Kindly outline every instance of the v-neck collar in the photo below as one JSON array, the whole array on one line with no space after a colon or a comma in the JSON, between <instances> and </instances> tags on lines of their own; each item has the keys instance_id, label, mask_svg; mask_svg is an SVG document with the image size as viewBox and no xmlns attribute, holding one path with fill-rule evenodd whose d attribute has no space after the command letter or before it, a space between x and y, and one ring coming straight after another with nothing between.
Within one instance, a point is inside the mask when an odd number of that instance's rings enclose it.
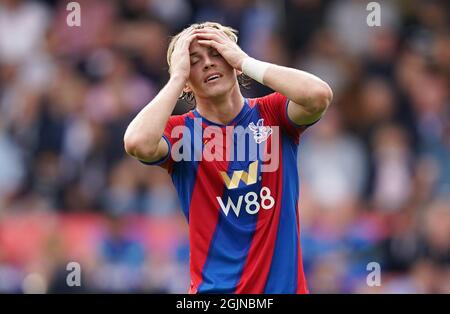
<instances>
[{"instance_id":1,"label":"v-neck collar","mask_svg":"<svg viewBox=\"0 0 450 314\"><path fill-rule=\"evenodd\" d=\"M244 98L244 104L242 108L238 114L227 124L216 123L205 118L198 112L196 108L193 111L194 116L198 118L201 118L205 123L209 125L213 125L221 127L231 126L232 125L236 125L245 115L250 109L247 98Z\"/></svg>"}]
</instances>

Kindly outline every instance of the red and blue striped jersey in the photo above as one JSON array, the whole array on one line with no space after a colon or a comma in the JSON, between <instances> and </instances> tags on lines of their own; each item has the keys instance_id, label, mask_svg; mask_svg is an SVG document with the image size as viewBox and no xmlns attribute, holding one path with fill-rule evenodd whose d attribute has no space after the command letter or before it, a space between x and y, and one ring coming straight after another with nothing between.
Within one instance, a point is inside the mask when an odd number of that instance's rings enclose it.
<instances>
[{"instance_id":1,"label":"red and blue striped jersey","mask_svg":"<svg viewBox=\"0 0 450 314\"><path fill-rule=\"evenodd\" d=\"M242 110L228 125L222 125L206 120L195 109L183 115L169 117L163 137L169 145L169 154L162 161L146 164L157 164L167 169L177 190L183 212L189 224L190 262L191 283L189 293L308 293L302 264L298 210L299 192L299 178L297 170L297 151L300 135L308 127L295 125L287 116L287 98L278 92L260 98L246 99ZM264 145L266 150L255 155L247 154L236 156L251 144ZM264 172L263 166L268 163L267 157L269 153L279 159L276 169ZM234 141L226 142L231 138L225 132L239 126L250 131L243 135L232 135ZM209 149L217 156L230 156L213 160L198 157L205 149ZM174 151L189 157L181 160L174 157ZM211 141L215 141L214 148L208 147ZM217 132L222 132L223 137L219 137Z\"/></svg>"}]
</instances>

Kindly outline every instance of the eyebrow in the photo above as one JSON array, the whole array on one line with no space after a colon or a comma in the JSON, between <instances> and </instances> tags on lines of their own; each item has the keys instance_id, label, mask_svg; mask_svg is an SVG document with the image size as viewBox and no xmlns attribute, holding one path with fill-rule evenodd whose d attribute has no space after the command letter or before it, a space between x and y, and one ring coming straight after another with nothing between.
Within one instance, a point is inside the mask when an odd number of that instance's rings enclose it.
<instances>
[{"instance_id":1,"label":"eyebrow","mask_svg":"<svg viewBox=\"0 0 450 314\"><path fill-rule=\"evenodd\" d=\"M198 52L194 52L190 53L190 56L193 56L198 55Z\"/></svg>"}]
</instances>

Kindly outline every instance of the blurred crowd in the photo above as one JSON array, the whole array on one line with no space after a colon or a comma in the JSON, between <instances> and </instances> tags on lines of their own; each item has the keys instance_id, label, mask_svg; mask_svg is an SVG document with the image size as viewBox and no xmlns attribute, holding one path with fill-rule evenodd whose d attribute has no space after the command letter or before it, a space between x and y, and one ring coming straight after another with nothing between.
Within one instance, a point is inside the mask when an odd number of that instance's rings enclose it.
<instances>
[{"instance_id":1,"label":"blurred crowd","mask_svg":"<svg viewBox=\"0 0 450 314\"><path fill-rule=\"evenodd\" d=\"M145 166L125 154L123 136L127 125L167 81L166 49L171 36L190 24L199 21L217 21L239 30L239 44L249 55L262 60L311 72L329 83L334 93L333 103L323 119L303 135L299 149L300 189L300 213L304 264L310 291L314 293L450 293L450 5L448 1L403 0L381 1L381 27L368 27L366 0L77 0L81 8L81 27L68 27L66 1L0 0L0 292L145 292L186 293L189 283L187 229L170 177L161 168ZM66 263L77 261L82 269L82 287L66 286ZM366 280L369 262L378 262L381 268L381 286L368 286ZM243 91L246 97L262 96L272 91L253 81L250 88ZM180 100L174 113L179 114L191 109L193 105Z\"/></svg>"}]
</instances>

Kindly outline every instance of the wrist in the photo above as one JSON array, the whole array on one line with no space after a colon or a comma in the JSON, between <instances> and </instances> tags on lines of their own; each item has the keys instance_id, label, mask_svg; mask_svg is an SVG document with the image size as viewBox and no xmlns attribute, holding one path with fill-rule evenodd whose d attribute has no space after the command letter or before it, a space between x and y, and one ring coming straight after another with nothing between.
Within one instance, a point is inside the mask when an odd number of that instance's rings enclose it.
<instances>
[{"instance_id":1,"label":"wrist","mask_svg":"<svg viewBox=\"0 0 450 314\"><path fill-rule=\"evenodd\" d=\"M270 65L270 63L260 61L251 57L247 57L243 60L242 65L242 72L246 75L262 84L263 84L263 81L264 75Z\"/></svg>"},{"instance_id":2,"label":"wrist","mask_svg":"<svg viewBox=\"0 0 450 314\"><path fill-rule=\"evenodd\" d=\"M173 82L174 83L182 84L184 86L185 82L186 83L188 79L189 78L184 75L176 73L175 73L171 75L170 76L169 81Z\"/></svg>"}]
</instances>

